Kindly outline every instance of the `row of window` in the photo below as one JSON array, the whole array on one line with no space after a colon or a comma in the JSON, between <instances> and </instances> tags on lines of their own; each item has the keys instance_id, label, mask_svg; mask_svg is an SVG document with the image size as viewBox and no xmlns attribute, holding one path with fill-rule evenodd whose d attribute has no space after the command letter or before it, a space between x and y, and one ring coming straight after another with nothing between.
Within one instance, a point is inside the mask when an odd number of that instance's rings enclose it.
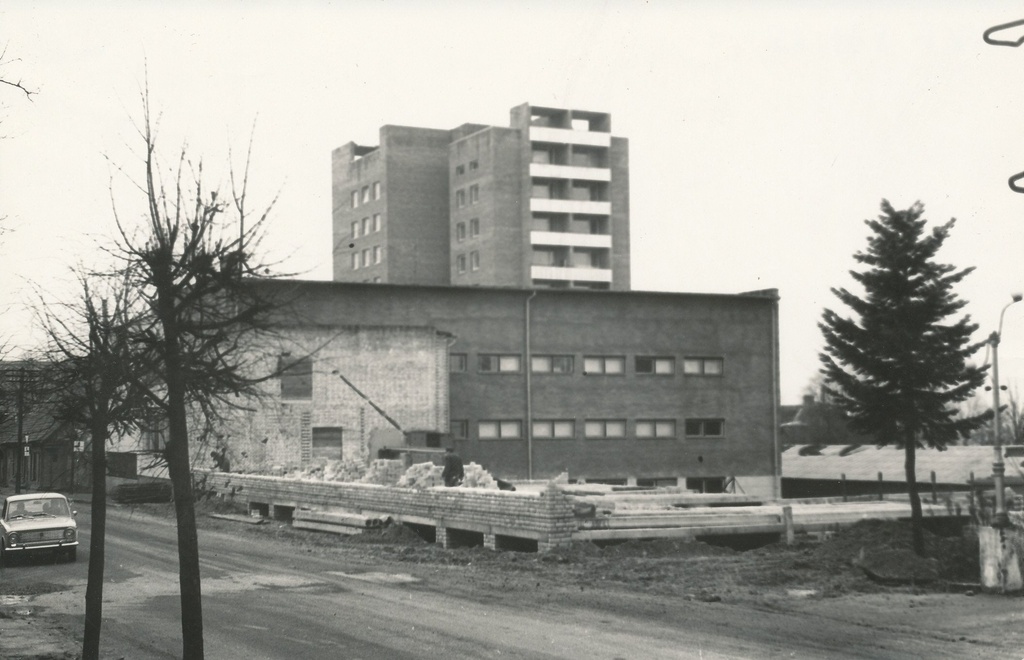
<instances>
[{"instance_id":1,"label":"row of window","mask_svg":"<svg viewBox=\"0 0 1024 660\"><path fill-rule=\"evenodd\" d=\"M351 192L351 204L352 208L357 208L361 205L371 201L371 190L372 192L372 199L376 200L381 199L382 189L380 181L372 183L372 187L369 185L364 186L360 189L356 189Z\"/></svg>"},{"instance_id":2,"label":"row of window","mask_svg":"<svg viewBox=\"0 0 1024 660\"><path fill-rule=\"evenodd\" d=\"M476 184L472 184L468 190L468 204L476 204L479 200L479 186ZM466 189L460 189L456 191L456 207L461 208L467 205L467 196Z\"/></svg>"},{"instance_id":3,"label":"row of window","mask_svg":"<svg viewBox=\"0 0 1024 660\"><path fill-rule=\"evenodd\" d=\"M357 250L352 253L351 257L352 269L357 271L360 267L364 268L381 263L383 251L382 247L378 245L371 248L366 248L361 251Z\"/></svg>"},{"instance_id":4,"label":"row of window","mask_svg":"<svg viewBox=\"0 0 1024 660\"><path fill-rule=\"evenodd\" d=\"M586 419L583 423L583 436L589 439L627 439L628 422L624 419ZM521 420L507 419L503 420L482 420L477 423L477 438L482 439L523 439L523 424ZM531 425L532 437L539 439L574 439L576 435L576 419L557 419L553 420L534 420ZM635 438L677 438L677 419L637 419L633 424ZM688 438L722 438L725 434L723 418L686 418L683 423L684 435ZM450 426L453 437L464 439L469 438L469 420L452 420Z\"/></svg>"},{"instance_id":5,"label":"row of window","mask_svg":"<svg viewBox=\"0 0 1024 660\"><path fill-rule=\"evenodd\" d=\"M358 238L362 235L364 236L373 233L380 232L382 228L382 221L381 214L377 213L370 217L365 217L360 221L353 221L351 224L351 238Z\"/></svg>"},{"instance_id":6,"label":"row of window","mask_svg":"<svg viewBox=\"0 0 1024 660\"><path fill-rule=\"evenodd\" d=\"M456 242L463 242L467 236L467 224L464 222L457 222L455 229ZM477 237L480 232L480 225L479 218L472 218L468 224L468 236L471 238Z\"/></svg>"},{"instance_id":7,"label":"row of window","mask_svg":"<svg viewBox=\"0 0 1024 660\"><path fill-rule=\"evenodd\" d=\"M456 256L456 271L461 274L467 272L467 262L469 270L476 271L480 269L480 259L478 251L473 251L468 254L468 259L466 254L460 254Z\"/></svg>"},{"instance_id":8,"label":"row of window","mask_svg":"<svg viewBox=\"0 0 1024 660\"><path fill-rule=\"evenodd\" d=\"M520 354L479 354L478 358L477 371L481 373L519 373L522 369L522 360ZM634 373L639 375L672 376L678 370L675 356L634 356ZM531 373L574 374L576 360L574 355L532 355L531 360ZM626 370L626 358L622 356L583 356L583 375L624 375ZM724 359L720 357L709 357L687 356L682 359L682 374L689 376L722 376L724 371ZM451 353L450 358L450 370L454 373L463 373L469 370L469 356L464 353Z\"/></svg>"},{"instance_id":9,"label":"row of window","mask_svg":"<svg viewBox=\"0 0 1024 660\"><path fill-rule=\"evenodd\" d=\"M467 164L458 164L455 169L455 174L458 176L465 174L467 168ZM478 169L478 160L471 160L468 164L469 171L474 171Z\"/></svg>"}]
</instances>

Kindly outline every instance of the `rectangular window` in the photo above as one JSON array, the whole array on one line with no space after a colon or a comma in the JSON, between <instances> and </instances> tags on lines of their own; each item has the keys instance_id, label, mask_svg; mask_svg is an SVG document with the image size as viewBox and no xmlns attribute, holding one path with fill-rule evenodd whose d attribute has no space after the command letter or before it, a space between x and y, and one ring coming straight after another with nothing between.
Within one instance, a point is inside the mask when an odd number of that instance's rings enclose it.
<instances>
[{"instance_id":1,"label":"rectangular window","mask_svg":"<svg viewBox=\"0 0 1024 660\"><path fill-rule=\"evenodd\" d=\"M636 436L639 438L662 438L675 437L676 433L676 424L675 420L667 419L660 419L658 420L637 420L636 425Z\"/></svg>"},{"instance_id":2,"label":"rectangular window","mask_svg":"<svg viewBox=\"0 0 1024 660\"><path fill-rule=\"evenodd\" d=\"M531 357L531 365L532 372L538 373L572 374L574 369L574 358L570 355L536 355Z\"/></svg>"},{"instance_id":3,"label":"rectangular window","mask_svg":"<svg viewBox=\"0 0 1024 660\"><path fill-rule=\"evenodd\" d=\"M541 184L535 182L532 186L531 195L532 198L543 199L547 199L552 197L550 185L545 183Z\"/></svg>"},{"instance_id":4,"label":"rectangular window","mask_svg":"<svg viewBox=\"0 0 1024 660\"><path fill-rule=\"evenodd\" d=\"M381 214L378 213L373 215L373 232L380 232L382 228L382 221Z\"/></svg>"},{"instance_id":5,"label":"rectangular window","mask_svg":"<svg viewBox=\"0 0 1024 660\"><path fill-rule=\"evenodd\" d=\"M724 373L724 358L698 357L686 357L684 360L684 375L691 375L720 376Z\"/></svg>"},{"instance_id":6,"label":"rectangular window","mask_svg":"<svg viewBox=\"0 0 1024 660\"><path fill-rule=\"evenodd\" d=\"M584 375L620 375L624 374L625 357L617 356L584 356Z\"/></svg>"},{"instance_id":7,"label":"rectangular window","mask_svg":"<svg viewBox=\"0 0 1024 660\"><path fill-rule=\"evenodd\" d=\"M724 437L724 419L718 418L685 419L685 433L687 437Z\"/></svg>"},{"instance_id":8,"label":"rectangular window","mask_svg":"<svg viewBox=\"0 0 1024 660\"><path fill-rule=\"evenodd\" d=\"M474 218L470 220L469 227L469 237L475 237L479 235L479 218Z\"/></svg>"},{"instance_id":9,"label":"rectangular window","mask_svg":"<svg viewBox=\"0 0 1024 660\"><path fill-rule=\"evenodd\" d=\"M626 421L621 419L615 420L598 419L596 420L586 420L585 425L585 436L588 438L626 438Z\"/></svg>"},{"instance_id":10,"label":"rectangular window","mask_svg":"<svg viewBox=\"0 0 1024 660\"><path fill-rule=\"evenodd\" d=\"M465 172L465 166L461 164L456 166L455 170L455 174L458 176L463 175Z\"/></svg>"},{"instance_id":11,"label":"rectangular window","mask_svg":"<svg viewBox=\"0 0 1024 660\"><path fill-rule=\"evenodd\" d=\"M469 170L473 171L478 169L478 161L476 160L471 160L469 163Z\"/></svg>"},{"instance_id":12,"label":"rectangular window","mask_svg":"<svg viewBox=\"0 0 1024 660\"><path fill-rule=\"evenodd\" d=\"M460 189L461 190L456 191L456 207L460 208L464 207L466 203L466 198L465 191Z\"/></svg>"},{"instance_id":13,"label":"rectangular window","mask_svg":"<svg viewBox=\"0 0 1024 660\"><path fill-rule=\"evenodd\" d=\"M575 424L573 420L535 420L532 425L532 433L534 438L555 438L562 439L575 437Z\"/></svg>"},{"instance_id":14,"label":"rectangular window","mask_svg":"<svg viewBox=\"0 0 1024 660\"><path fill-rule=\"evenodd\" d=\"M470 268L474 271L479 270L480 266L480 262L479 253L475 251L470 253Z\"/></svg>"},{"instance_id":15,"label":"rectangular window","mask_svg":"<svg viewBox=\"0 0 1024 660\"><path fill-rule=\"evenodd\" d=\"M483 373L515 373L520 371L521 366L520 362L522 358L518 355L508 355L484 354L479 356L479 371Z\"/></svg>"},{"instance_id":16,"label":"rectangular window","mask_svg":"<svg viewBox=\"0 0 1024 660\"><path fill-rule=\"evenodd\" d=\"M637 374L648 375L670 375L674 374L675 360L673 357L663 357L637 356L635 359L635 369Z\"/></svg>"},{"instance_id":17,"label":"rectangular window","mask_svg":"<svg viewBox=\"0 0 1024 660\"><path fill-rule=\"evenodd\" d=\"M364 217L362 220L362 233L364 236L369 234L371 231L371 219L368 217Z\"/></svg>"},{"instance_id":18,"label":"rectangular window","mask_svg":"<svg viewBox=\"0 0 1024 660\"><path fill-rule=\"evenodd\" d=\"M382 191L381 183L376 181L373 185L373 196L375 200L380 199Z\"/></svg>"},{"instance_id":19,"label":"rectangular window","mask_svg":"<svg viewBox=\"0 0 1024 660\"><path fill-rule=\"evenodd\" d=\"M377 264L381 263L382 259L382 250L381 246L373 246L373 255L374 263Z\"/></svg>"},{"instance_id":20,"label":"rectangular window","mask_svg":"<svg viewBox=\"0 0 1024 660\"><path fill-rule=\"evenodd\" d=\"M372 283L380 283L382 282L382 278L380 276L376 276L372 279Z\"/></svg>"},{"instance_id":21,"label":"rectangular window","mask_svg":"<svg viewBox=\"0 0 1024 660\"><path fill-rule=\"evenodd\" d=\"M278 361L278 371L280 375L280 395L283 400L312 400L312 358L306 357L298 359L294 359L287 356L281 356Z\"/></svg>"},{"instance_id":22,"label":"rectangular window","mask_svg":"<svg viewBox=\"0 0 1024 660\"><path fill-rule=\"evenodd\" d=\"M458 439L467 439L469 435L469 424L468 420L450 420L450 433L453 438Z\"/></svg>"},{"instance_id":23,"label":"rectangular window","mask_svg":"<svg viewBox=\"0 0 1024 660\"><path fill-rule=\"evenodd\" d=\"M456 259L456 266L457 272L461 274L466 272L466 255L458 255Z\"/></svg>"},{"instance_id":24,"label":"rectangular window","mask_svg":"<svg viewBox=\"0 0 1024 660\"><path fill-rule=\"evenodd\" d=\"M487 421L480 421L478 425L478 437L481 439L491 439L522 438L522 422L519 420L489 420Z\"/></svg>"},{"instance_id":25,"label":"rectangular window","mask_svg":"<svg viewBox=\"0 0 1024 660\"><path fill-rule=\"evenodd\" d=\"M362 189L361 202L365 203L370 201L370 187L365 185Z\"/></svg>"},{"instance_id":26,"label":"rectangular window","mask_svg":"<svg viewBox=\"0 0 1024 660\"><path fill-rule=\"evenodd\" d=\"M351 204L352 208L359 208L359 190L354 190L351 194Z\"/></svg>"},{"instance_id":27,"label":"rectangular window","mask_svg":"<svg viewBox=\"0 0 1024 660\"><path fill-rule=\"evenodd\" d=\"M314 460L342 460L343 430L341 427L312 427L311 450L311 458Z\"/></svg>"},{"instance_id":28,"label":"rectangular window","mask_svg":"<svg viewBox=\"0 0 1024 660\"><path fill-rule=\"evenodd\" d=\"M360 225L359 221L353 221L351 224L351 232L352 238L358 238L360 235L359 229Z\"/></svg>"},{"instance_id":29,"label":"rectangular window","mask_svg":"<svg viewBox=\"0 0 1024 660\"><path fill-rule=\"evenodd\" d=\"M551 163L551 154L550 150L544 149L534 149L532 152L532 163L547 164Z\"/></svg>"},{"instance_id":30,"label":"rectangular window","mask_svg":"<svg viewBox=\"0 0 1024 660\"><path fill-rule=\"evenodd\" d=\"M460 222L456 224L456 229L455 233L457 242L461 242L465 240L466 236L466 226L464 222Z\"/></svg>"},{"instance_id":31,"label":"rectangular window","mask_svg":"<svg viewBox=\"0 0 1024 660\"><path fill-rule=\"evenodd\" d=\"M449 357L449 368L451 373L463 373L467 371L468 357L466 353L451 353Z\"/></svg>"},{"instance_id":32,"label":"rectangular window","mask_svg":"<svg viewBox=\"0 0 1024 660\"><path fill-rule=\"evenodd\" d=\"M369 248L365 248L362 252L362 263L363 267L367 267L371 265L371 253Z\"/></svg>"},{"instance_id":33,"label":"rectangular window","mask_svg":"<svg viewBox=\"0 0 1024 660\"><path fill-rule=\"evenodd\" d=\"M360 260L360 256L358 251L352 252L352 270L359 270Z\"/></svg>"},{"instance_id":34,"label":"rectangular window","mask_svg":"<svg viewBox=\"0 0 1024 660\"><path fill-rule=\"evenodd\" d=\"M476 204L479 200L479 186L475 184L470 186L469 191L469 200L470 204Z\"/></svg>"}]
</instances>

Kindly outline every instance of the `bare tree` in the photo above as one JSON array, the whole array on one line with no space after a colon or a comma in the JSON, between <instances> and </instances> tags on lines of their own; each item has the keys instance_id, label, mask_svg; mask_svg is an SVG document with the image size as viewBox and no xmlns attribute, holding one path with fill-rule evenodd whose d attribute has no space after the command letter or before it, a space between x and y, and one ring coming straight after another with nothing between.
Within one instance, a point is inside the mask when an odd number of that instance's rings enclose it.
<instances>
[{"instance_id":1,"label":"bare tree","mask_svg":"<svg viewBox=\"0 0 1024 660\"><path fill-rule=\"evenodd\" d=\"M18 59L9 57L7 53L7 47L6 44L0 52L0 87L9 90L13 90L24 95L27 99L31 101L33 95L37 93L35 90L29 88L22 78L10 75L5 69L11 64L19 61ZM6 217L0 213L0 236L5 232L4 221ZM3 355L3 347L0 345L0 355Z\"/></svg>"},{"instance_id":2,"label":"bare tree","mask_svg":"<svg viewBox=\"0 0 1024 660\"><path fill-rule=\"evenodd\" d=\"M12 63L20 60L10 58L7 54L7 45L0 52L0 84L24 94L28 100L32 100L32 96L38 92L29 88L22 78L15 78L5 73L3 69Z\"/></svg>"},{"instance_id":3,"label":"bare tree","mask_svg":"<svg viewBox=\"0 0 1024 660\"><path fill-rule=\"evenodd\" d=\"M54 398L60 418L88 431L91 441L92 473L91 531L84 635L82 659L95 660L99 658L105 549L106 495L106 445L113 433L125 433L135 426L143 404L141 394L132 375L133 364L130 340L131 314L134 308L130 289L121 282L107 287L108 282L96 276L80 276L81 298L76 303L58 306L44 306L44 318L48 336ZM107 289L101 295L94 290L94 282Z\"/></svg>"},{"instance_id":4,"label":"bare tree","mask_svg":"<svg viewBox=\"0 0 1024 660\"><path fill-rule=\"evenodd\" d=\"M263 320L270 307L246 280L266 276L266 267L252 263L271 204L257 219L247 217L248 158L240 186L233 185L230 202L204 187L201 163L193 165L183 150L165 188L156 150L157 142L147 94L143 95L144 118L140 130L144 151L145 180L138 186L145 197L147 212L140 231L131 231L114 210L120 234L114 256L121 261L121 272L130 288L140 296L141 321L132 328L133 360L140 386L150 402L167 420L168 437L164 454L173 488L178 540L180 593L184 658L200 660L204 657L201 585L191 466L189 415L194 409L212 420L225 408L235 406L237 396L254 392L261 379L252 376L261 360L250 349L255 334L267 328Z\"/></svg>"}]
</instances>

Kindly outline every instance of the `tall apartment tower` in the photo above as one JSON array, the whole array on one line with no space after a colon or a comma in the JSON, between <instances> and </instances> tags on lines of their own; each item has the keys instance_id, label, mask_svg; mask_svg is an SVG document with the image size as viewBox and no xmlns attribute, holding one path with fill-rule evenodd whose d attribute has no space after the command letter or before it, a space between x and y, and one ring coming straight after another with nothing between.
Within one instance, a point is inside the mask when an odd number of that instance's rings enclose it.
<instances>
[{"instance_id":1,"label":"tall apartment tower","mask_svg":"<svg viewBox=\"0 0 1024 660\"><path fill-rule=\"evenodd\" d=\"M510 128L465 123L452 131L387 125L380 129L380 145L371 148L349 143L333 151L333 277L335 281L431 285L578 288L625 290L630 289L628 140L611 136L610 114L604 113L523 105L512 108Z\"/></svg>"}]
</instances>

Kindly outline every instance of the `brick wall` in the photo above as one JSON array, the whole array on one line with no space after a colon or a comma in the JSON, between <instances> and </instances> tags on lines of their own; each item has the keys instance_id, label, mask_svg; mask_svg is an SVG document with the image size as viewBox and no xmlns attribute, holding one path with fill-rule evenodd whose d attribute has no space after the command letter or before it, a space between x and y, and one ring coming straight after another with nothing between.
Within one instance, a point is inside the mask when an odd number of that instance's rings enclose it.
<instances>
[{"instance_id":1,"label":"brick wall","mask_svg":"<svg viewBox=\"0 0 1024 660\"><path fill-rule=\"evenodd\" d=\"M222 496L249 503L302 508L340 508L361 513L383 513L398 518L411 518L413 522L437 524L439 529L461 529L538 540L538 549L543 550L570 544L572 533L577 527L571 502L565 493L554 487L540 493L526 493L492 490L439 487L421 490L364 484L291 480L277 477L210 472L205 474L207 487Z\"/></svg>"},{"instance_id":2,"label":"brick wall","mask_svg":"<svg viewBox=\"0 0 1024 660\"><path fill-rule=\"evenodd\" d=\"M247 410L227 412L227 420L216 430L220 443L227 446L233 470L260 471L309 464L313 430L320 428L342 429L342 454L335 458L366 461L369 457L367 442L371 436L394 427L335 373L335 369L406 430L447 431L447 340L431 328L407 326L381 327L340 327L329 329L317 328L295 329L283 333L279 343L265 348L264 367L269 369L283 351L292 359L311 354L313 365L311 400L282 400L279 379L271 379L265 384L263 397L248 402Z\"/></svg>"}]
</instances>

